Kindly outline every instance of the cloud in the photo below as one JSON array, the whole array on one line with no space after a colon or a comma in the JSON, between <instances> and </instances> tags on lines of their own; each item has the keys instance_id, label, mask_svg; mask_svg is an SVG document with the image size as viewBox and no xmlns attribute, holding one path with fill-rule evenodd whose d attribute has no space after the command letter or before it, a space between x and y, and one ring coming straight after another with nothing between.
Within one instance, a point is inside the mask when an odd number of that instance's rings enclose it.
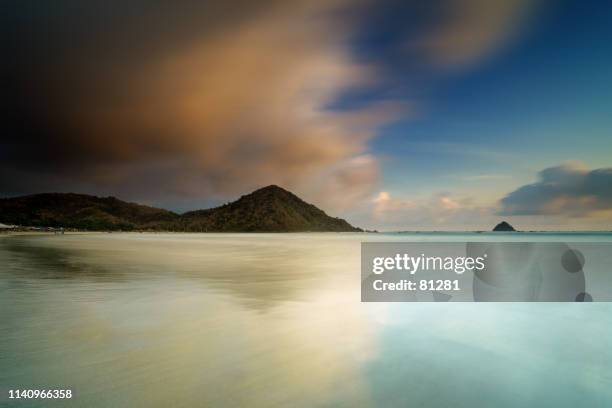
<instances>
[{"instance_id":1,"label":"cloud","mask_svg":"<svg viewBox=\"0 0 612 408\"><path fill-rule=\"evenodd\" d=\"M528 16L534 8L536 1L532 0L504 0L500 1L478 0L445 0L436 9L436 18L430 30L427 30L415 40L410 40L409 45L422 51L432 63L444 67L455 67L471 64L494 51L510 41L514 36L520 32Z\"/></svg>"},{"instance_id":2,"label":"cloud","mask_svg":"<svg viewBox=\"0 0 612 408\"><path fill-rule=\"evenodd\" d=\"M380 191L373 201L372 214L375 224L384 227L389 227L395 229L435 229L450 230L457 229L470 230L487 227L492 222L489 218L492 212L490 208L477 205L471 199L444 192L437 193L425 198L395 198L385 191Z\"/></svg>"},{"instance_id":3,"label":"cloud","mask_svg":"<svg viewBox=\"0 0 612 408\"><path fill-rule=\"evenodd\" d=\"M557 166L544 169L539 174L539 181L521 187L505 196L501 201L500 215L563 215L575 217L586 217L598 212L612 210L612 168L604 168L589 170L582 164L578 162L570 162Z\"/></svg>"},{"instance_id":4,"label":"cloud","mask_svg":"<svg viewBox=\"0 0 612 408\"><path fill-rule=\"evenodd\" d=\"M367 153L367 144L379 127L389 122L405 108L400 103L386 102L348 111L328 109L328 105L349 89L366 86L377 80L374 68L354 62L346 42L353 27L333 15L348 3L341 1L301 1L249 3L229 8L218 2L187 2L176 8L143 1L131 3L94 1L82 10L67 1L57 5L57 15L24 15L15 29L23 31L26 21L41 19L43 27L30 33L19 32L23 44L14 44L19 51L9 70L15 80L10 96L16 102L4 130L1 190L17 192L37 191L41 185L48 189L90 188L130 197L199 197L211 195L233 196L270 183L307 190L307 196L317 202L343 206L338 200L328 200L334 195L354 199L370 193L378 174L377 159ZM124 12L113 16L114 7Z\"/></svg>"},{"instance_id":5,"label":"cloud","mask_svg":"<svg viewBox=\"0 0 612 408\"><path fill-rule=\"evenodd\" d=\"M347 208L375 192L379 181L379 160L368 147L381 128L411 110L411 105L393 100L361 104L355 109L330 109L349 92L379 85L384 80L379 72L381 61L357 61L352 40L359 28L358 18L351 18L363 11L361 1L338 0L246 1L233 2L188 0L180 3L144 0L93 0L86 3L58 0L51 7L26 0L9 0L0 30L9 58L3 60L3 97L2 148L0 152L0 192L16 194L46 191L76 191L114 195L152 203L232 197L268 184L279 184L330 210ZM526 2L500 2L447 0L440 7L422 6L435 16L432 26L419 31L416 41L421 58L448 65L473 61L496 46L511 31Z\"/></svg>"}]
</instances>

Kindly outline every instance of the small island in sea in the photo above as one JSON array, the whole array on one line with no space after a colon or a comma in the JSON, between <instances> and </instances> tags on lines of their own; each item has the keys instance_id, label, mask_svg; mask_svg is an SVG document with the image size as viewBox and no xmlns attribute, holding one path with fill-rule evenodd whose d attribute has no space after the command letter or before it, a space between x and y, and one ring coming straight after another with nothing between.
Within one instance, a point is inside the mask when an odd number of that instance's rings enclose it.
<instances>
[{"instance_id":1,"label":"small island in sea","mask_svg":"<svg viewBox=\"0 0 612 408\"><path fill-rule=\"evenodd\" d=\"M516 231L516 229L506 221L503 221L499 223L493 228L494 233L495 232L512 232Z\"/></svg>"},{"instance_id":2,"label":"small island in sea","mask_svg":"<svg viewBox=\"0 0 612 408\"><path fill-rule=\"evenodd\" d=\"M361 229L353 226L343 219L329 216L322 210L311 204L307 203L292 193L276 185L271 185L242 196L237 200L218 207L179 214L171 211L120 200L114 197L99 197L90 195L69 193L48 193L0 199L0 222L19 226L106 231L163 231L186 232L361 232Z\"/></svg>"}]
</instances>

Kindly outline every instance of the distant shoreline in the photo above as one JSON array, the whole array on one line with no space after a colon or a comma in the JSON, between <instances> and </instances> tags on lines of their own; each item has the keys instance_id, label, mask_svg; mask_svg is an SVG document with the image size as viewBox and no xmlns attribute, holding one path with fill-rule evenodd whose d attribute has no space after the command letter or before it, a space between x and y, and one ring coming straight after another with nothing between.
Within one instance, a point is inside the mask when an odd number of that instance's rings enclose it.
<instances>
[{"instance_id":1,"label":"distant shoreline","mask_svg":"<svg viewBox=\"0 0 612 408\"><path fill-rule=\"evenodd\" d=\"M252 232L248 231L238 232L203 232L181 231L132 231L76 230L66 231L62 234L55 231L31 231L5 230L0 232L0 237L31 236L91 235L106 234L179 234L184 234L193 235L200 234L223 235L250 234L254 235L263 234L289 234L293 235L300 234L340 234L344 235L373 234L384 235L421 234L425 235L448 234L480 234L497 236L504 235L554 234L612 234L612 231L603 230L585 231L587 230L573 231L513 231L505 232L481 231L443 231L439 230L435 231L383 231L375 232L371 231L353 232L301 231L303 232Z\"/></svg>"}]
</instances>

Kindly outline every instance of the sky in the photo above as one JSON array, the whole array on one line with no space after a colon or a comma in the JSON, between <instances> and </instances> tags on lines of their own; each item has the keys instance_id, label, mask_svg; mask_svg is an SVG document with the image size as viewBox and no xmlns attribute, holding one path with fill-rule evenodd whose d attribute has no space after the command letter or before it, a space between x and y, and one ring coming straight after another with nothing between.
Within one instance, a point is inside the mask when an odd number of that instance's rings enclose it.
<instances>
[{"instance_id":1,"label":"sky","mask_svg":"<svg viewBox=\"0 0 612 408\"><path fill-rule=\"evenodd\" d=\"M487 230L503 219L523 230L612 230L612 3L598 1L472 0L409 1L329 0L252 1L64 0L43 3L31 0L6 0L1 14L3 110L0 162L0 196L58 191L108 195L178 211L215 206L272 183L283 186L335 216L340 216L361 227L383 230Z\"/></svg>"}]
</instances>

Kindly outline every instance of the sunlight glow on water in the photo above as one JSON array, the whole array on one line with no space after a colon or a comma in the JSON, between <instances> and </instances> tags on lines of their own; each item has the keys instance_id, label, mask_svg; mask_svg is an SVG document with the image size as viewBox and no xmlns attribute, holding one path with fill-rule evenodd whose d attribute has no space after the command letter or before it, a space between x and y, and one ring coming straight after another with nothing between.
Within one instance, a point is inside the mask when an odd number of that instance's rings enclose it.
<instances>
[{"instance_id":1,"label":"sunlight glow on water","mask_svg":"<svg viewBox=\"0 0 612 408\"><path fill-rule=\"evenodd\" d=\"M4 399L8 388L72 388L74 400L45 403L50 406L353 406L492 407L539 406L563 407L612 406L612 303L574 304L570 303L446 304L427 303L360 304L360 241L365 240L521 240L520 234L100 234L54 236L17 236L0 238L0 386ZM530 235L534 240L612 241L611 235L547 236Z\"/></svg>"}]
</instances>

